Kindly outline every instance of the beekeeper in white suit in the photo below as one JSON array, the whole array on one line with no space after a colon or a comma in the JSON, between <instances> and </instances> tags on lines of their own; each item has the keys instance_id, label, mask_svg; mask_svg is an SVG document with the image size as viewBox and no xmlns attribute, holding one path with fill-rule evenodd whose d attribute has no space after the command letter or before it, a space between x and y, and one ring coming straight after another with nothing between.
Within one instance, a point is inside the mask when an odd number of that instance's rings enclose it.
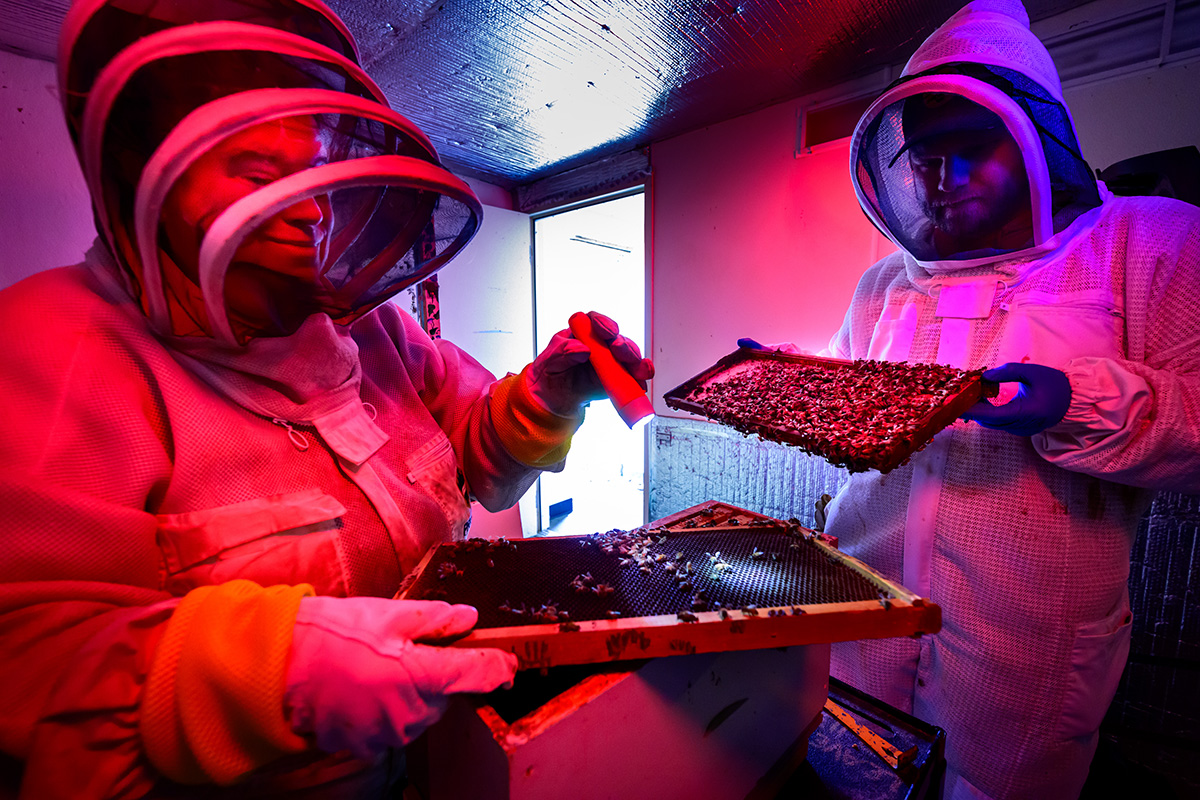
<instances>
[{"instance_id":1,"label":"beekeeper in white suit","mask_svg":"<svg viewBox=\"0 0 1200 800\"><path fill-rule=\"evenodd\" d=\"M1156 489L1200 490L1200 209L1167 198L1114 198L1083 162L1053 63L1016 0L979 0L962 8L920 46L897 81L863 114L850 146L852 179L866 215L901 249L866 271L828 355L995 368L985 375L1003 383L997 402L981 404L936 439L901 470L855 474L829 507L826 529L850 553L943 607L941 633L917 639L852 642L833 646L832 674L947 731L947 797L1068 798L1079 794L1128 651L1131 621L1127 593L1129 554L1139 519Z\"/></svg>"}]
</instances>

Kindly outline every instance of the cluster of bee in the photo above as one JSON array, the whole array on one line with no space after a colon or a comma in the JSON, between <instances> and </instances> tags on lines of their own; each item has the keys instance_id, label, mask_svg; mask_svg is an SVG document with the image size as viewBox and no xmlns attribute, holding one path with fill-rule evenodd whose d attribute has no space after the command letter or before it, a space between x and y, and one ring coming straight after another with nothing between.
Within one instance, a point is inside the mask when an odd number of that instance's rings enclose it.
<instances>
[{"instance_id":1,"label":"cluster of bee","mask_svg":"<svg viewBox=\"0 0 1200 800\"><path fill-rule=\"evenodd\" d=\"M576 594L585 594L590 593L603 598L615 593L615 588L606 583L598 583L592 576L590 572L578 575L571 581L570 585Z\"/></svg>"},{"instance_id":2,"label":"cluster of bee","mask_svg":"<svg viewBox=\"0 0 1200 800\"><path fill-rule=\"evenodd\" d=\"M579 543L586 548L594 547L615 558L623 568L636 569L641 573L669 576L677 589L687 597L677 615L682 622L699 622L696 612L717 611L723 621L729 619L732 612L741 611L745 617L759 616L759 609L753 604L724 606L709 595L714 585L735 574L749 562L780 559L779 554L753 547L749 553L727 560L720 551L703 554L706 558L695 562L688 560L683 549L671 554L670 533L666 528L650 528L645 526L626 531L616 529L582 538ZM558 624L561 631L577 631L579 626L561 602L552 599L538 605L502 603L496 607L498 611L513 618L514 624ZM577 574L567 584L574 595L603 599L616 597L617 589L612 584L598 580L590 571ZM487 555L498 549L515 549L513 542L472 539L455 545L454 553L484 551ZM706 517L703 513L682 523L684 527L709 526L732 524L732 518L716 520L711 512ZM442 579L463 574L452 560L439 565L437 575ZM600 618L620 619L624 612L609 608ZM774 609L764 612L771 616L784 615L787 611ZM800 548L801 541L788 541L788 547ZM800 608L794 607L791 614L804 613Z\"/></svg>"},{"instance_id":3,"label":"cluster of bee","mask_svg":"<svg viewBox=\"0 0 1200 800\"><path fill-rule=\"evenodd\" d=\"M680 590L689 592L694 589L693 580L695 569L690 561L685 561L683 551L677 551L672 559L668 554L651 552L654 546L666 543L669 537L660 529L637 528L630 531L612 530L602 534L595 534L585 540L584 545L594 544L607 554L616 555L621 567L636 567L641 574L650 575L658 568L671 576ZM592 576L588 574L575 578L570 585L578 593L593 590L587 580ZM594 593L605 596L606 592L601 590Z\"/></svg>"},{"instance_id":4,"label":"cluster of bee","mask_svg":"<svg viewBox=\"0 0 1200 800\"><path fill-rule=\"evenodd\" d=\"M709 559L710 565L710 580L719 581L726 575L734 572L733 566L722 560L720 550L714 554L706 553ZM758 553L757 546L753 550Z\"/></svg>"},{"instance_id":5,"label":"cluster of bee","mask_svg":"<svg viewBox=\"0 0 1200 800\"><path fill-rule=\"evenodd\" d=\"M692 561L686 560L684 551L676 551L673 556L663 552L653 552L655 546L666 544L669 538L661 529L638 528L631 531L614 530L588 537L582 544L586 546L595 545L608 554L616 555L621 567L636 567L640 573L649 575L659 568L672 578L680 591L692 593L688 609L677 613L684 622L697 611L720 611L722 619L728 619L728 610L718 601L712 600L707 591L696 586L697 579L705 578L712 583L720 583L725 577L735 573L735 567L723 558L720 550L715 553L704 552L708 563L698 568ZM570 585L577 594L590 593L606 596L613 589L605 584L596 584L590 572L574 577ZM681 523L684 528L723 526L741 524L736 517L716 520L710 508L700 514ZM761 550L755 545L748 558L753 561L767 560L780 561L780 554ZM734 610L740 610L747 616L757 616L757 607L751 604ZM799 548L801 543L794 541L789 543L790 547ZM610 612L610 618L620 616L614 612Z\"/></svg>"},{"instance_id":6,"label":"cluster of bee","mask_svg":"<svg viewBox=\"0 0 1200 800\"><path fill-rule=\"evenodd\" d=\"M666 559L653 556L649 551L656 542L665 542L667 537L661 534L661 529L648 529L640 527L629 531L611 530L602 534L594 534L583 541L582 545L594 544L607 554L617 555L621 566L636 565L643 573L648 574L653 570L653 565Z\"/></svg>"},{"instance_id":7,"label":"cluster of bee","mask_svg":"<svg viewBox=\"0 0 1200 800\"><path fill-rule=\"evenodd\" d=\"M515 552L517 547L516 543L507 539L488 540L481 538L470 538L463 541L456 542L444 545L452 554L465 553L470 553L482 550L486 555L498 552Z\"/></svg>"},{"instance_id":8,"label":"cluster of bee","mask_svg":"<svg viewBox=\"0 0 1200 800\"><path fill-rule=\"evenodd\" d=\"M523 603L514 606L506 602L498 606L498 610L504 613L511 614L519 618L542 623L570 623L570 614L565 610L560 610L555 602L551 600L537 607L530 606L526 607Z\"/></svg>"},{"instance_id":9,"label":"cluster of bee","mask_svg":"<svg viewBox=\"0 0 1200 800\"><path fill-rule=\"evenodd\" d=\"M701 522L696 519L690 519L685 522L683 527L688 528L705 528L721 526L738 526L742 524L741 520L736 517L730 517L723 520L711 519Z\"/></svg>"},{"instance_id":10,"label":"cluster of bee","mask_svg":"<svg viewBox=\"0 0 1200 800\"><path fill-rule=\"evenodd\" d=\"M759 608L754 603L731 609L723 607L721 603L714 601L710 603L706 598L702 600L698 599L694 600L692 608L699 611L708 610L718 611L722 620L728 619L730 610L741 611L745 617L759 616ZM786 612L782 609L771 609L767 611L767 616L784 616ZM794 615L805 613L797 606L792 609Z\"/></svg>"},{"instance_id":11,"label":"cluster of bee","mask_svg":"<svg viewBox=\"0 0 1200 800\"><path fill-rule=\"evenodd\" d=\"M827 365L765 360L749 364L745 369L698 389L688 399L702 406L706 415L744 433L800 447L852 472L889 468L900 451L924 444L916 440L930 415L980 375L981 371L963 371L941 365L859 360L847 365Z\"/></svg>"},{"instance_id":12,"label":"cluster of bee","mask_svg":"<svg viewBox=\"0 0 1200 800\"><path fill-rule=\"evenodd\" d=\"M706 516L710 516L710 518L702 522L695 518L688 519L683 523L683 527L688 528L706 528L720 526L738 526L743 523L737 516L731 516L723 520L718 520L711 517L712 513L712 509L705 509L703 513L707 512Z\"/></svg>"}]
</instances>

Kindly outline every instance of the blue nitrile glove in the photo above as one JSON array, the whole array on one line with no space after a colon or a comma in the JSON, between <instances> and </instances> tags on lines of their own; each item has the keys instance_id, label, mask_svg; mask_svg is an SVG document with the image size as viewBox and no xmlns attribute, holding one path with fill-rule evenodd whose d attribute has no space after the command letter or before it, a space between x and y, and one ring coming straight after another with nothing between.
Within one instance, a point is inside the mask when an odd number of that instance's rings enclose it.
<instances>
[{"instance_id":1,"label":"blue nitrile glove","mask_svg":"<svg viewBox=\"0 0 1200 800\"><path fill-rule=\"evenodd\" d=\"M962 419L973 420L986 427L1021 436L1032 436L1060 423L1069 408L1072 394L1068 377L1060 370L1038 364L1011 362L982 373L983 379L1000 383L1017 381L1021 384L1015 396L1009 402L996 406L983 397L962 415Z\"/></svg>"},{"instance_id":2,"label":"blue nitrile glove","mask_svg":"<svg viewBox=\"0 0 1200 800\"><path fill-rule=\"evenodd\" d=\"M738 347L748 349L782 353L796 355L808 355L809 353L790 342L784 342L768 344L763 344L752 338L744 337L737 340Z\"/></svg>"}]
</instances>

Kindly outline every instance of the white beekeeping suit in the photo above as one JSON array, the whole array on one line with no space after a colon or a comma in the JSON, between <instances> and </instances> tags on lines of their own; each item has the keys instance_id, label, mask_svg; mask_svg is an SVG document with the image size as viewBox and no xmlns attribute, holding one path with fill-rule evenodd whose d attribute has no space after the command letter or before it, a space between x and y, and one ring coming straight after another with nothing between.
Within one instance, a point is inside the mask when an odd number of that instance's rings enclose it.
<instances>
[{"instance_id":1,"label":"white beekeeping suit","mask_svg":"<svg viewBox=\"0 0 1200 800\"><path fill-rule=\"evenodd\" d=\"M1097 742L1097 729L1115 691L1128 652L1130 615L1126 588L1130 550L1139 518L1156 489L1200 490L1200 209L1162 198L1116 198L1096 182L1081 155L1053 63L1016 1L982 0L965 6L922 44L898 80L865 113L852 140L851 171L859 201L872 222L901 248L866 271L830 352L837 357L944 363L970 369L1023 361L1062 370L1070 381L1071 403L1061 422L1030 438L958 421L899 471L855 474L829 507L827 528L845 550L943 607L944 628L933 637L835 645L832 674L947 730L947 797L1073 797L1079 793ZM944 103L947 97L998 123L1019 147L1028 184L1027 233L1018 244L946 253L916 195L905 127L915 102Z\"/></svg>"},{"instance_id":2,"label":"white beekeeping suit","mask_svg":"<svg viewBox=\"0 0 1200 800\"><path fill-rule=\"evenodd\" d=\"M430 546L465 536L472 497L493 511L513 504L543 469L559 469L595 382L583 344L564 333L523 373L498 379L453 343L432 339L388 298L439 269L477 230L482 207L467 185L444 168L427 136L392 108L361 66L345 25L319 0L78 0L63 23L58 70L66 118L91 195L100 239L83 264L42 271L0 293L0 414L10 425L0 451L0 797L385 797L404 769L397 752L440 716L451 693L490 691L511 681L517 659L498 650L431 646L466 632L477 620L471 607L390 599ZM601 337L644 381L652 368L608 320Z\"/></svg>"}]
</instances>

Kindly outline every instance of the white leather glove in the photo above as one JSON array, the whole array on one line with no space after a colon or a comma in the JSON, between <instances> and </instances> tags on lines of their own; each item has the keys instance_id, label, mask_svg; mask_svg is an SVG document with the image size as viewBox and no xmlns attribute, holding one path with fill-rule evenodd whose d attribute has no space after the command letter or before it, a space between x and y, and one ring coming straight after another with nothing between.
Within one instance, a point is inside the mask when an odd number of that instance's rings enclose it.
<instances>
[{"instance_id":1,"label":"white leather glove","mask_svg":"<svg viewBox=\"0 0 1200 800\"><path fill-rule=\"evenodd\" d=\"M360 759L409 743L443 714L450 694L466 692L485 693L501 687L510 688L517 664L516 656L497 649L447 648L418 643L456 639L471 629L478 619L474 607L441 602L392 600L369 597L340 598L308 596L300 601L286 678L285 709L294 733L313 736L318 749L331 753L348 749Z\"/></svg>"},{"instance_id":2,"label":"white leather glove","mask_svg":"<svg viewBox=\"0 0 1200 800\"><path fill-rule=\"evenodd\" d=\"M595 372L589 362L590 352L587 345L575 338L569 328L555 334L527 370L530 393L552 413L565 417L576 415L581 405L591 400L604 397L605 393ZM607 344L615 359L645 388L646 382L654 376L653 362L643 357L636 343L620 334L617 323L602 314L588 311L596 337Z\"/></svg>"}]
</instances>

